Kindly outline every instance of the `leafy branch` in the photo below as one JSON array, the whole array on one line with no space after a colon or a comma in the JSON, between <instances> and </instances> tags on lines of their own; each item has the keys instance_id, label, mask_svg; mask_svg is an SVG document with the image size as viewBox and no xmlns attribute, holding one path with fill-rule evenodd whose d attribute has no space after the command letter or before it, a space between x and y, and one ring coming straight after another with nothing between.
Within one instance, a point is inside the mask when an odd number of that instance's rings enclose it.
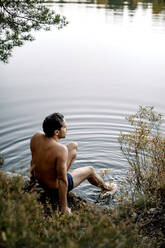
<instances>
[{"instance_id":1,"label":"leafy branch","mask_svg":"<svg viewBox=\"0 0 165 248\"><path fill-rule=\"evenodd\" d=\"M38 30L43 29L47 31L50 30L51 26L57 26L57 28L61 28L68 24L65 17L62 17L46 6L46 1L44 0L41 1L37 0L26 0L22 1L18 0L16 1L8 0L9 1L4 0L0 0L0 59L5 63L7 63L10 56L11 56L13 48L16 46L22 46L25 41L31 41L35 39L31 34L31 30Z\"/></svg>"}]
</instances>

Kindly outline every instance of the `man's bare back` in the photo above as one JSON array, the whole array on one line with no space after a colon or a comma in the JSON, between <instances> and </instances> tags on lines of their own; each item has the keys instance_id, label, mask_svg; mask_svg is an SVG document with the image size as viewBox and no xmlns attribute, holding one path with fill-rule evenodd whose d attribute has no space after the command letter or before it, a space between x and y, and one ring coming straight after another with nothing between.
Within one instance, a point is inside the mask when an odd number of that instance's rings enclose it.
<instances>
[{"instance_id":1,"label":"man's bare back","mask_svg":"<svg viewBox=\"0 0 165 248\"><path fill-rule=\"evenodd\" d=\"M30 145L32 154L31 169L31 174L35 176L42 184L51 189L56 189L58 188L57 169L57 161L61 151L66 150L66 147L58 143L54 140L47 137L42 133L37 133L32 137Z\"/></svg>"},{"instance_id":2,"label":"man's bare back","mask_svg":"<svg viewBox=\"0 0 165 248\"><path fill-rule=\"evenodd\" d=\"M73 170L68 173L68 171L76 158L78 146L76 142L70 142L65 145L59 143L60 139L66 137L67 129L67 125L65 120L63 116L59 113L55 113L46 117L43 123L43 129L44 133L39 132L34 135L31 139L30 146L32 155L31 166L31 174L44 186L50 189L58 189L59 201L61 212L71 214L71 210L67 207L67 192L73 188L77 187L78 185L86 179L92 184L103 189L108 190L113 190L115 185L110 185L105 183L101 177L96 173L93 167L87 166Z\"/></svg>"}]
</instances>

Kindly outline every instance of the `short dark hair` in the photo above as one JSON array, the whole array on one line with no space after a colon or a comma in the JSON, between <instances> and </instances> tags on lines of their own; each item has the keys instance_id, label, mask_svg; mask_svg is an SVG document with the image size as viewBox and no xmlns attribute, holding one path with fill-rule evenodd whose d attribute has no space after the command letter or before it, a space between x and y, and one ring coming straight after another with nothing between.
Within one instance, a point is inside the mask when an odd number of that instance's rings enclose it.
<instances>
[{"instance_id":1,"label":"short dark hair","mask_svg":"<svg viewBox=\"0 0 165 248\"><path fill-rule=\"evenodd\" d=\"M43 130L44 132L47 137L51 137L54 136L54 131L56 130L60 130L62 126L64 120L64 116L62 114L58 113L54 113L46 117L44 121L43 122L43 126L42 124Z\"/></svg>"}]
</instances>

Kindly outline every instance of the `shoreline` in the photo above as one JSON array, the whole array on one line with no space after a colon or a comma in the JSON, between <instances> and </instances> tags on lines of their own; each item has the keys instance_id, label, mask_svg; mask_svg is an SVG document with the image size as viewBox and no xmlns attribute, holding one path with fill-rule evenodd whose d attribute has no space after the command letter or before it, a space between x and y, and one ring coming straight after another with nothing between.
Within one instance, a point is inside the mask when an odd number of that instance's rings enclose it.
<instances>
[{"instance_id":1,"label":"shoreline","mask_svg":"<svg viewBox=\"0 0 165 248\"><path fill-rule=\"evenodd\" d=\"M29 178L16 175L10 175L13 173L5 173L0 171L0 193L1 197L0 208L0 247L17 247L21 244L25 247L54 247L55 242L61 248L66 246L70 248L75 247L109 247L115 248L119 245L123 248L130 248L134 247L143 248L151 247L160 248L165 244L165 201L158 205L153 202L147 202L142 199L133 203L129 202L124 202L116 205L116 209L106 209L95 204L85 200L71 192L68 195L68 204L72 209L72 216L60 215L57 204L51 194L38 187L34 190L27 193L25 189L28 187Z\"/></svg>"}]
</instances>

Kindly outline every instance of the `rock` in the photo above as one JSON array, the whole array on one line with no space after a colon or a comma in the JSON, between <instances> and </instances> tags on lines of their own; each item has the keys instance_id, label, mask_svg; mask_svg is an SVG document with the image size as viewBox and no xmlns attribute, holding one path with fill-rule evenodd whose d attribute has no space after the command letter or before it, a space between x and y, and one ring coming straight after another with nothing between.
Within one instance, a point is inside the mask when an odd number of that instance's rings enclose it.
<instances>
[{"instance_id":1,"label":"rock","mask_svg":"<svg viewBox=\"0 0 165 248\"><path fill-rule=\"evenodd\" d=\"M0 153L0 165L1 167L4 163L4 159L2 155Z\"/></svg>"},{"instance_id":2,"label":"rock","mask_svg":"<svg viewBox=\"0 0 165 248\"><path fill-rule=\"evenodd\" d=\"M149 211L149 213L155 213L156 212L156 208L150 208Z\"/></svg>"},{"instance_id":3,"label":"rock","mask_svg":"<svg viewBox=\"0 0 165 248\"><path fill-rule=\"evenodd\" d=\"M58 193L58 191L47 189L46 189L34 178L30 178L27 176L22 176L21 175L17 173L5 172L5 173L9 178L21 176L22 180L23 178L24 184L23 190L25 194L26 193L30 194L34 192L37 193L37 197L38 201L42 204L44 208L45 216L50 216L52 215L52 211L59 210ZM84 209L82 210L89 209L93 209L104 212L107 208L106 208L104 203L103 206L102 206L90 201L86 200L72 192L69 192L67 195L68 204L69 208L73 211L78 211L82 208ZM108 194L109 196L110 197L105 197L106 201L108 198L111 202L115 191L113 193L112 191Z\"/></svg>"},{"instance_id":4,"label":"rock","mask_svg":"<svg viewBox=\"0 0 165 248\"><path fill-rule=\"evenodd\" d=\"M9 171L5 172L6 175L11 178L21 176L22 178L25 183L30 182L30 178L27 176L22 176L20 174L13 172L7 172Z\"/></svg>"},{"instance_id":5,"label":"rock","mask_svg":"<svg viewBox=\"0 0 165 248\"><path fill-rule=\"evenodd\" d=\"M17 173L5 172L6 175L10 178L21 176L23 180L24 182L24 187L23 189L24 193L29 193L29 194L33 192L37 193L38 197L37 198L40 203L44 206L45 214L49 216L53 210L58 210L59 208L58 195L58 191L46 189L34 178L30 178L27 176L22 176L21 175ZM68 202L68 206L73 210L71 211L78 210L82 207L92 206L92 203L84 199L72 192L69 192L67 196Z\"/></svg>"}]
</instances>

